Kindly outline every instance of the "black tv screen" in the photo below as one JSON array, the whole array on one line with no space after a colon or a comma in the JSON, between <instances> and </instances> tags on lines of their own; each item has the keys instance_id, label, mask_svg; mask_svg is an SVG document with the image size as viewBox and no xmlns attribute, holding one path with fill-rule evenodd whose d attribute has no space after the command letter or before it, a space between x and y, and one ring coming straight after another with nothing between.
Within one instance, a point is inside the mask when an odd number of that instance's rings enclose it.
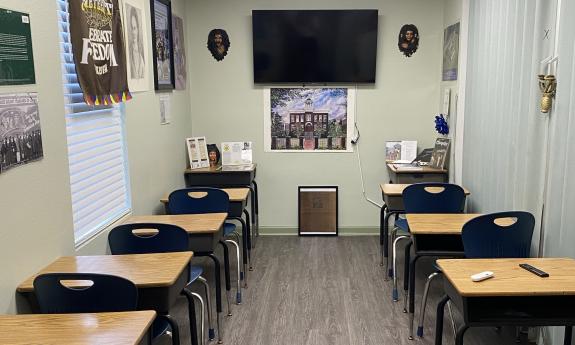
<instances>
[{"instance_id":1,"label":"black tv screen","mask_svg":"<svg viewBox=\"0 0 575 345\"><path fill-rule=\"evenodd\" d=\"M254 83L374 83L376 73L378 10L253 10L252 14L254 79Z\"/></svg>"}]
</instances>

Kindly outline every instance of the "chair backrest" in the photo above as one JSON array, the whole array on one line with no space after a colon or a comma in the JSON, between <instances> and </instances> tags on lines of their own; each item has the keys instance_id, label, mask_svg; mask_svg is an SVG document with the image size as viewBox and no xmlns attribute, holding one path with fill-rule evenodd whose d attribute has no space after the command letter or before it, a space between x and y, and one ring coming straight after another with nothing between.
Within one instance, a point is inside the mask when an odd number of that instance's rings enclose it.
<instances>
[{"instance_id":1,"label":"chair backrest","mask_svg":"<svg viewBox=\"0 0 575 345\"><path fill-rule=\"evenodd\" d=\"M228 212L229 202L229 197L227 193L221 189L205 187L197 187L193 188L189 188L173 191L169 196L169 202L168 206L170 214L188 214L211 213L223 213Z\"/></svg>"},{"instance_id":2,"label":"chair backrest","mask_svg":"<svg viewBox=\"0 0 575 345\"><path fill-rule=\"evenodd\" d=\"M137 287L130 281L121 277L101 274L75 273L50 273L37 276L33 283L40 310L43 313L87 313L133 311L137 309L138 295ZM86 287L71 287L63 285L67 281L86 281Z\"/></svg>"},{"instance_id":3,"label":"chair backrest","mask_svg":"<svg viewBox=\"0 0 575 345\"><path fill-rule=\"evenodd\" d=\"M187 232L183 229L175 225L156 223L134 223L132 224L125 224L118 226L111 230L108 236L108 241L111 252L113 255L123 254L165 253L185 251L189 250L189 237Z\"/></svg>"},{"instance_id":4,"label":"chair backrest","mask_svg":"<svg viewBox=\"0 0 575 345\"><path fill-rule=\"evenodd\" d=\"M418 183L407 186L403 191L402 196L406 213L462 213L464 209L466 196L463 188L458 185L445 183Z\"/></svg>"},{"instance_id":5,"label":"chair backrest","mask_svg":"<svg viewBox=\"0 0 575 345\"><path fill-rule=\"evenodd\" d=\"M482 215L467 222L464 226L462 232L462 237L464 248L464 253L467 258L525 258L530 256L531 243L535 222L534 216L530 212L516 211L511 211Z\"/></svg>"}]
</instances>

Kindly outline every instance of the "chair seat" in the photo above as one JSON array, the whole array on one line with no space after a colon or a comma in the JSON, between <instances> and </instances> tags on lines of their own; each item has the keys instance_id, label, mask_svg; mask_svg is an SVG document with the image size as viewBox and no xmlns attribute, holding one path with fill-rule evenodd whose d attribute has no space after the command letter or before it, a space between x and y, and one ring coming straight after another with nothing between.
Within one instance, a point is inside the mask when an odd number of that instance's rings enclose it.
<instances>
[{"instance_id":1,"label":"chair seat","mask_svg":"<svg viewBox=\"0 0 575 345\"><path fill-rule=\"evenodd\" d=\"M223 231L224 236L227 236L232 233L236 231L236 225L232 223L226 223L228 222L224 223L224 233Z\"/></svg>"},{"instance_id":2,"label":"chair seat","mask_svg":"<svg viewBox=\"0 0 575 345\"><path fill-rule=\"evenodd\" d=\"M407 219L403 218L397 218L395 221L395 226L399 228L404 231L408 232L409 231L408 222L407 224Z\"/></svg>"},{"instance_id":3,"label":"chair seat","mask_svg":"<svg viewBox=\"0 0 575 345\"><path fill-rule=\"evenodd\" d=\"M203 272L203 268L200 266L191 266L190 273L189 283L193 283L196 280L201 276Z\"/></svg>"}]
</instances>

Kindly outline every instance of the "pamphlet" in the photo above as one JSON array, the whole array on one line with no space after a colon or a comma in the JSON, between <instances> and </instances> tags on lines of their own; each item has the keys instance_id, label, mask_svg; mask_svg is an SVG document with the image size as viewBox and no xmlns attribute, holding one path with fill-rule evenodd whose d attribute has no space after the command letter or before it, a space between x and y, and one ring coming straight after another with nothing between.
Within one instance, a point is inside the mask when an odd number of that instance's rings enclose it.
<instances>
[{"instance_id":1,"label":"pamphlet","mask_svg":"<svg viewBox=\"0 0 575 345\"><path fill-rule=\"evenodd\" d=\"M252 142L224 142L221 144L222 150L222 166L231 165L247 165L252 164Z\"/></svg>"},{"instance_id":2,"label":"pamphlet","mask_svg":"<svg viewBox=\"0 0 575 345\"><path fill-rule=\"evenodd\" d=\"M386 161L394 163L410 163L416 158L417 154L417 141L386 141Z\"/></svg>"},{"instance_id":3,"label":"pamphlet","mask_svg":"<svg viewBox=\"0 0 575 345\"><path fill-rule=\"evenodd\" d=\"M190 169L197 169L202 168L209 167L209 163L207 147L206 141L205 137L194 137L186 139L186 144L188 151L190 165Z\"/></svg>"}]
</instances>

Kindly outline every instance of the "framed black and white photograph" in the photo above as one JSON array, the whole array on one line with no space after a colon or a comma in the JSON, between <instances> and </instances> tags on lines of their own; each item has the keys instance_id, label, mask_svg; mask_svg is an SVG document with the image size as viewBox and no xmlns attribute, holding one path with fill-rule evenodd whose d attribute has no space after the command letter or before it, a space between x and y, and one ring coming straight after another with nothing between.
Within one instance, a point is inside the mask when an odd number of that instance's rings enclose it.
<instances>
[{"instance_id":1,"label":"framed black and white photograph","mask_svg":"<svg viewBox=\"0 0 575 345\"><path fill-rule=\"evenodd\" d=\"M149 28L144 6L143 0L124 0L124 30L126 46L126 56L128 64L127 72L129 88L131 92L137 92L148 91L150 88L150 80L148 72L149 61L148 48L149 43L148 34Z\"/></svg>"},{"instance_id":2,"label":"framed black and white photograph","mask_svg":"<svg viewBox=\"0 0 575 345\"><path fill-rule=\"evenodd\" d=\"M173 90L175 86L174 58L172 40L172 12L170 0L150 0L152 17L152 41L153 53L154 75L154 82L155 90Z\"/></svg>"},{"instance_id":3,"label":"framed black and white photograph","mask_svg":"<svg viewBox=\"0 0 575 345\"><path fill-rule=\"evenodd\" d=\"M38 103L37 93L20 93L16 94L0 94L0 174L12 168L30 163L43 158L43 150Z\"/></svg>"}]
</instances>

